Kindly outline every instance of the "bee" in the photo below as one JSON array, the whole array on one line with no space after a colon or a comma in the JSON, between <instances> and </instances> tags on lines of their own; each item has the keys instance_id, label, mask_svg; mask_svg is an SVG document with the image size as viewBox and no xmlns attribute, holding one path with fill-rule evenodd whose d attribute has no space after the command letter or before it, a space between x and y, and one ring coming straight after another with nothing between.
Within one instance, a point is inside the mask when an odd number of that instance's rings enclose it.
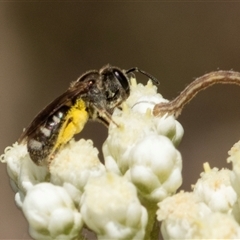
<instances>
[{"instance_id":1,"label":"bee","mask_svg":"<svg viewBox=\"0 0 240 240\"><path fill-rule=\"evenodd\" d=\"M128 73L139 72L147 76L157 84L159 83L153 76L135 67L128 70L123 70L117 67L107 65L98 70L92 70L88 71L82 75L75 81L71 83L69 88L62 94L54 100L41 111L36 116L27 128L23 132L18 141L20 143L26 143L29 154L34 163L38 165L43 165L50 162L61 147L65 145L73 136L81 131L88 120L97 120L108 126L112 120L111 116L114 109L127 99L130 94L130 85Z\"/></svg>"}]
</instances>

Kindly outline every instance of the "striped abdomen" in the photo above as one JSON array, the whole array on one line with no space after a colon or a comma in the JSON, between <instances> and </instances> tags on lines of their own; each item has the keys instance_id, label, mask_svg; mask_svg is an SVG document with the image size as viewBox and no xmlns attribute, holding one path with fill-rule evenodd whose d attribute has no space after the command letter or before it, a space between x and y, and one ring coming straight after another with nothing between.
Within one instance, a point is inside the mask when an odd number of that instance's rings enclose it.
<instances>
[{"instance_id":1,"label":"striped abdomen","mask_svg":"<svg viewBox=\"0 0 240 240\"><path fill-rule=\"evenodd\" d=\"M58 149L54 149L58 136L58 134L65 120L65 118L70 108L71 107L65 106L63 106L47 119L43 125L39 127L33 137L28 140L27 147L31 158L37 165L41 165L43 160L53 153L53 151L57 150Z\"/></svg>"}]
</instances>

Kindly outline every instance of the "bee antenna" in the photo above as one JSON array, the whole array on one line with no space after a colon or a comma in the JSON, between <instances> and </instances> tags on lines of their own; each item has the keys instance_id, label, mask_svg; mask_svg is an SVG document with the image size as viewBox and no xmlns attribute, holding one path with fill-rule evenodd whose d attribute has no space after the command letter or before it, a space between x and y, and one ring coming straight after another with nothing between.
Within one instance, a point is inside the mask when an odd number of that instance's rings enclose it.
<instances>
[{"instance_id":1,"label":"bee antenna","mask_svg":"<svg viewBox=\"0 0 240 240\"><path fill-rule=\"evenodd\" d=\"M152 75L142 70L137 67L132 67L134 68L131 68L127 70L126 69L126 74L128 74L134 72L139 72L148 77L157 85L159 84L159 81L156 79L158 78L156 78Z\"/></svg>"}]
</instances>

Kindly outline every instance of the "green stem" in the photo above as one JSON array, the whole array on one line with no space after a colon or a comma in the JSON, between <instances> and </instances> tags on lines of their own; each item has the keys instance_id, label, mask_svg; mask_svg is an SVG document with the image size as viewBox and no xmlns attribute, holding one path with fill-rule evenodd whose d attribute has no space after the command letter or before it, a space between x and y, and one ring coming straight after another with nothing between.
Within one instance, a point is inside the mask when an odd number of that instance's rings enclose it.
<instances>
[{"instance_id":1,"label":"green stem","mask_svg":"<svg viewBox=\"0 0 240 240\"><path fill-rule=\"evenodd\" d=\"M156 203L150 202L149 201L145 199L141 199L141 202L142 204L146 209L148 213L148 223L146 227L146 231L144 240L157 240L159 235L159 230L160 230L158 221L156 219L156 214L157 208L158 208Z\"/></svg>"}]
</instances>

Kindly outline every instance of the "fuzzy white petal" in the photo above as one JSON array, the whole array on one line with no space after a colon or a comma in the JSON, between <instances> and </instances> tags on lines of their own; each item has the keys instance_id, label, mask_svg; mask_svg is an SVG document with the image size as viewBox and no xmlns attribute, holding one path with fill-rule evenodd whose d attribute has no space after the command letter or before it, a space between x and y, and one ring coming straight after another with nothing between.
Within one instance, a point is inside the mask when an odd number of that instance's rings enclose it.
<instances>
[{"instance_id":1,"label":"fuzzy white petal","mask_svg":"<svg viewBox=\"0 0 240 240\"><path fill-rule=\"evenodd\" d=\"M184 132L182 125L177 121L175 119L173 116L168 116L166 115L162 117L155 117L154 119L155 125L156 123L157 132L162 135L167 136L174 144L176 146L179 144L183 136Z\"/></svg>"},{"instance_id":2,"label":"fuzzy white petal","mask_svg":"<svg viewBox=\"0 0 240 240\"><path fill-rule=\"evenodd\" d=\"M240 141L234 144L234 145L229 152L228 152L230 156L229 155L228 162L232 162L233 168L232 174L231 177L231 181L235 191L237 192L238 197L240 197Z\"/></svg>"},{"instance_id":3,"label":"fuzzy white petal","mask_svg":"<svg viewBox=\"0 0 240 240\"><path fill-rule=\"evenodd\" d=\"M133 184L132 184L122 177L119 176L112 173L106 173L106 175L90 179L85 187L85 191L83 195L81 206L81 212L84 220L88 227L93 230L97 234L99 239L143 239L147 222L147 214L145 208L142 207L137 197L137 191Z\"/></svg>"},{"instance_id":4,"label":"fuzzy white petal","mask_svg":"<svg viewBox=\"0 0 240 240\"><path fill-rule=\"evenodd\" d=\"M23 211L29 223L31 236L36 239L75 239L78 235L81 229L83 224L81 216L70 197L64 188L47 183L41 183L36 185L28 191L23 204Z\"/></svg>"},{"instance_id":5,"label":"fuzzy white petal","mask_svg":"<svg viewBox=\"0 0 240 240\"><path fill-rule=\"evenodd\" d=\"M214 212L205 217L197 222L197 226L193 236L194 239L240 239L240 227L239 225L231 215L218 212Z\"/></svg>"},{"instance_id":6,"label":"fuzzy white petal","mask_svg":"<svg viewBox=\"0 0 240 240\"><path fill-rule=\"evenodd\" d=\"M202 202L192 193L185 192L181 192L171 197L168 197L158 204L159 208L157 212L157 217L159 221L162 221L161 229L164 239L193 239L199 221L206 216L211 213L211 211L206 204Z\"/></svg>"},{"instance_id":7,"label":"fuzzy white petal","mask_svg":"<svg viewBox=\"0 0 240 240\"><path fill-rule=\"evenodd\" d=\"M47 166L37 166L30 158L28 153L25 158L21 161L20 172L18 180L18 185L25 193L35 185L41 182L45 182L48 175L48 171Z\"/></svg>"},{"instance_id":8,"label":"fuzzy white petal","mask_svg":"<svg viewBox=\"0 0 240 240\"><path fill-rule=\"evenodd\" d=\"M100 161L98 157L98 149L94 148L91 140L86 140L82 139L78 141L71 140L61 151L50 164L51 182L57 185L62 185L65 183L70 183L82 193L84 187L87 182L89 177L97 176L101 175L105 173L105 167Z\"/></svg>"},{"instance_id":9,"label":"fuzzy white petal","mask_svg":"<svg viewBox=\"0 0 240 240\"><path fill-rule=\"evenodd\" d=\"M154 105L160 102L168 102L168 100L164 99L161 94L157 93L157 86L153 85L151 81L148 81L147 85L145 86L142 84L137 84L135 79L131 79L132 82L131 87L131 93L127 100L126 99L126 104L134 111L145 114L144 113L148 110L146 109L153 109Z\"/></svg>"},{"instance_id":10,"label":"fuzzy white petal","mask_svg":"<svg viewBox=\"0 0 240 240\"><path fill-rule=\"evenodd\" d=\"M230 177L231 171L227 169L218 170L217 168L214 168L206 172L201 173L201 177L197 182L194 187L194 193L204 202L213 210L211 211L217 211L225 213L231 212L233 206L237 200L237 195L232 186L230 181Z\"/></svg>"},{"instance_id":11,"label":"fuzzy white petal","mask_svg":"<svg viewBox=\"0 0 240 240\"><path fill-rule=\"evenodd\" d=\"M7 163L7 168L8 174L10 178L10 183L12 187L16 193L15 199L17 206L22 207L22 203L27 191L33 187L34 185L39 183L43 181L47 178L48 172L47 167L40 167L35 165L30 158L27 149L26 144L21 144L15 143L12 147L8 147L5 152L1 157L2 161Z\"/></svg>"},{"instance_id":12,"label":"fuzzy white petal","mask_svg":"<svg viewBox=\"0 0 240 240\"><path fill-rule=\"evenodd\" d=\"M27 154L27 150L26 145L20 145L16 142L11 146L7 147L2 155L0 156L1 162L3 162L7 164L7 171L9 176L11 180L11 184L15 192L19 191L18 190L18 181L20 170L21 163L28 153Z\"/></svg>"},{"instance_id":13,"label":"fuzzy white petal","mask_svg":"<svg viewBox=\"0 0 240 240\"><path fill-rule=\"evenodd\" d=\"M129 173L131 180L137 187L139 191L145 197L152 201L158 202L176 191L182 183L182 179L181 175L182 165L181 157L180 153L176 150L172 143L168 138L164 136L160 136L156 134L152 134L147 136L136 144L132 149L129 157L130 165Z\"/></svg>"},{"instance_id":14,"label":"fuzzy white petal","mask_svg":"<svg viewBox=\"0 0 240 240\"><path fill-rule=\"evenodd\" d=\"M103 146L103 151L104 157L111 156L116 162L121 173L125 174L129 167L129 155L131 150L134 146L137 141L141 139L145 136L149 134L154 132L154 126L151 119L151 116L147 115L148 114L143 115L139 113L130 112L130 109L124 109L124 111L119 114L114 116L114 120L119 126L113 125L115 124L110 124L108 137Z\"/></svg>"}]
</instances>

